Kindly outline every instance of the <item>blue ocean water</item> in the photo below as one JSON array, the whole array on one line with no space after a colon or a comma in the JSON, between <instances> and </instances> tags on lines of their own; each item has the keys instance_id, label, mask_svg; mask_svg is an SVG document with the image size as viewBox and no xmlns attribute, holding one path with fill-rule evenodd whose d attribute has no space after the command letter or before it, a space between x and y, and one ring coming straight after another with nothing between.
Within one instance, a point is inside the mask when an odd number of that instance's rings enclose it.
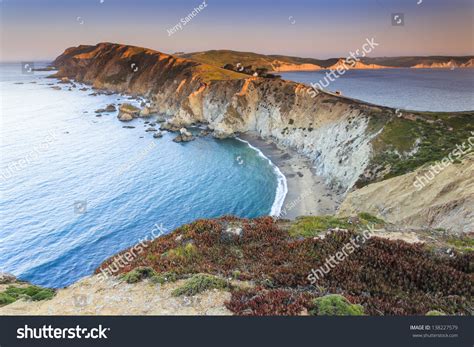
<instances>
[{"instance_id":1,"label":"blue ocean water","mask_svg":"<svg viewBox=\"0 0 474 347\"><path fill-rule=\"evenodd\" d=\"M325 89L332 91L339 90L345 96L380 105L403 109L423 111L445 111L449 112L474 110L474 69L461 69L457 68L452 70L448 69L392 69L370 70L350 70L331 82L328 78L329 84ZM324 87L327 83L324 79L326 71L315 71L313 72L296 72L280 73L283 79L291 80L308 84L321 82Z\"/></svg>"},{"instance_id":2,"label":"blue ocean water","mask_svg":"<svg viewBox=\"0 0 474 347\"><path fill-rule=\"evenodd\" d=\"M243 217L254 217L278 212L284 196L281 178L268 160L245 143L234 139L220 140L202 137L185 144L172 143L173 134L166 133L162 139L154 139L151 132L145 132L144 119L136 119L128 123L118 121L115 113L96 116L95 111L111 103L134 102L121 95L89 95L92 90L80 91L81 85L69 92L68 85L60 85L63 90L53 90L49 84L56 81L45 78L49 72L22 73L20 63L0 65L1 118L0 131L1 144L0 151L0 271L12 273L35 284L53 287L66 286L91 273L105 259L151 235L158 229L168 231L198 218L208 218L231 214ZM135 129L123 129L123 125L135 126Z\"/></svg>"}]
</instances>

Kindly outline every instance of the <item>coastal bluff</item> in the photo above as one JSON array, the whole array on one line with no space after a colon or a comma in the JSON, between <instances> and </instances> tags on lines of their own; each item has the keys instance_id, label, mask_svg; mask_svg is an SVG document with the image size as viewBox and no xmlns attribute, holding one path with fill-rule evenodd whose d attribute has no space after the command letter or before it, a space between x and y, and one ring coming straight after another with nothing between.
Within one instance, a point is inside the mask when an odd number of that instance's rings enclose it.
<instances>
[{"instance_id":1,"label":"coastal bluff","mask_svg":"<svg viewBox=\"0 0 474 347\"><path fill-rule=\"evenodd\" d=\"M292 149L311 160L318 175L322 176L330 186L344 194L371 184L407 174L428 163L443 159L459 145L466 142L474 129L474 112L441 113L408 111L375 105L345 97L325 90L316 90L307 85L275 78L266 78L251 76L192 60L144 48L111 43L100 43L96 45L82 45L67 49L51 64L59 70L53 77L70 79L89 84L95 88L145 97L150 101L149 111L157 113L166 118L165 126L177 129L194 125L205 125L217 139L236 136L242 133L252 132L284 149Z\"/></svg>"}]
</instances>

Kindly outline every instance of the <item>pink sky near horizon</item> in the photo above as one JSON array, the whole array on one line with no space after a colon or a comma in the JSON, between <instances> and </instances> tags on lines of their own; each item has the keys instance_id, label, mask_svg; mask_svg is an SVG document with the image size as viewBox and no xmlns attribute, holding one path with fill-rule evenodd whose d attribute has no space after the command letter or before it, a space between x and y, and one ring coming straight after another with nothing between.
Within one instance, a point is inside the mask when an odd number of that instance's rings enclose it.
<instances>
[{"instance_id":1,"label":"pink sky near horizon","mask_svg":"<svg viewBox=\"0 0 474 347\"><path fill-rule=\"evenodd\" d=\"M374 37L379 45L369 56L453 55L457 56L474 54L473 4L469 1L453 0L450 8L436 0L424 0L421 6L417 6L415 0L395 6L393 1L374 6L384 0L364 0L368 5L351 8L348 12L346 0L337 0L332 3L323 0L319 0L320 5L310 9L310 5L303 0L298 5L290 6L286 1L275 8L257 6L246 11L231 5L208 1L206 8L181 29L169 37L167 30L175 25L202 1L184 1L178 5L165 1L151 3L146 0L137 0L136 11L130 10L131 1L97 0L71 1L66 4L51 0L49 6L25 0L3 0L0 4L1 16L0 61L50 60L62 53L67 47L108 41L145 47L168 53L179 51L191 52L213 49L225 49L316 58L344 57L362 46L366 39ZM395 12L405 13L405 25L401 27L392 26L390 15Z\"/></svg>"}]
</instances>

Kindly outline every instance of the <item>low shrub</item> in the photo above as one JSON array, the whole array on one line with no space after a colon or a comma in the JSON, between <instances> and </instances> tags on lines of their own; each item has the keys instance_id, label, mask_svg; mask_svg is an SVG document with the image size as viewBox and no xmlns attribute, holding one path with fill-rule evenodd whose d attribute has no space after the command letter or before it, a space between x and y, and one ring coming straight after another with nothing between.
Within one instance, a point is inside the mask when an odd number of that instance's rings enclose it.
<instances>
[{"instance_id":1,"label":"low shrub","mask_svg":"<svg viewBox=\"0 0 474 347\"><path fill-rule=\"evenodd\" d=\"M170 282L174 282L179 279L179 277L176 273L172 272L165 272L163 273L158 273L152 277L151 276L151 281L154 283L162 284Z\"/></svg>"},{"instance_id":2,"label":"low shrub","mask_svg":"<svg viewBox=\"0 0 474 347\"><path fill-rule=\"evenodd\" d=\"M24 298L28 300L38 301L51 299L55 295L55 291L53 289L38 287L39 286L30 285L25 287L20 287L10 286L2 293L0 293L0 305L5 305L13 302L21 298Z\"/></svg>"},{"instance_id":3,"label":"low shrub","mask_svg":"<svg viewBox=\"0 0 474 347\"><path fill-rule=\"evenodd\" d=\"M370 224L381 225L385 224L384 220L383 220L372 215L366 212L362 212L358 214L358 217L364 222L366 222L363 224Z\"/></svg>"},{"instance_id":4,"label":"low shrub","mask_svg":"<svg viewBox=\"0 0 474 347\"><path fill-rule=\"evenodd\" d=\"M17 300L13 297L5 293L0 293L0 306L2 306L7 305L16 301Z\"/></svg>"},{"instance_id":5,"label":"low shrub","mask_svg":"<svg viewBox=\"0 0 474 347\"><path fill-rule=\"evenodd\" d=\"M153 268L149 267L138 267L127 273L122 276L123 280L130 284L139 282L140 281L146 278L151 278L157 276L157 274Z\"/></svg>"},{"instance_id":6,"label":"low shrub","mask_svg":"<svg viewBox=\"0 0 474 347\"><path fill-rule=\"evenodd\" d=\"M336 294L330 294L322 297L317 298L313 300L313 304L314 308L310 312L311 315L319 315L348 316L357 316L364 315L364 310L362 305L356 304L351 304L344 296Z\"/></svg>"},{"instance_id":7,"label":"low shrub","mask_svg":"<svg viewBox=\"0 0 474 347\"><path fill-rule=\"evenodd\" d=\"M189 296L193 296L207 290L214 289L229 289L230 287L227 281L217 277L211 275L205 274L197 274L192 277L182 286L174 290L172 293L173 296L182 296L184 295Z\"/></svg>"}]
</instances>

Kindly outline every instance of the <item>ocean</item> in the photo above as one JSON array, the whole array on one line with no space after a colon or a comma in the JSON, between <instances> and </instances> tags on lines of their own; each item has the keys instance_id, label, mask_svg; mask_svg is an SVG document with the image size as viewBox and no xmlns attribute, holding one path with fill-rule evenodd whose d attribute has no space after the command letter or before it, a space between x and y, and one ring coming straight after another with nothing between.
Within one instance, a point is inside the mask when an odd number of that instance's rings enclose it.
<instances>
[{"instance_id":1,"label":"ocean","mask_svg":"<svg viewBox=\"0 0 474 347\"><path fill-rule=\"evenodd\" d=\"M325 89L332 91L341 91L342 95L372 103L396 108L421 111L444 111L449 112L474 110L474 69L464 69L456 68L452 70L448 69L392 69L370 70L350 70L331 82L328 78L329 84ZM298 72L278 73L285 79L308 84L317 83L321 80L323 86L327 84L324 78L327 71L315 71L313 72Z\"/></svg>"},{"instance_id":2,"label":"ocean","mask_svg":"<svg viewBox=\"0 0 474 347\"><path fill-rule=\"evenodd\" d=\"M253 217L279 213L285 194L285 179L276 167L260 152L246 143L235 139L218 140L208 137L200 137L190 143L178 144L171 140L177 135L165 132L162 139L154 139L151 132L145 132L144 119L137 119L127 123L117 121L116 112L96 117L96 110L112 103L139 103L122 94L91 96L91 88L80 84L69 92L67 84L57 84L62 90L51 89L57 80L45 78L50 72L22 72L20 63L0 64L1 117L0 134L1 141L0 154L0 272L8 272L34 284L57 288L69 285L83 277L92 274L94 269L107 258L160 230L166 232L199 218L211 218L226 215ZM133 129L122 128L125 124Z\"/></svg>"}]
</instances>

